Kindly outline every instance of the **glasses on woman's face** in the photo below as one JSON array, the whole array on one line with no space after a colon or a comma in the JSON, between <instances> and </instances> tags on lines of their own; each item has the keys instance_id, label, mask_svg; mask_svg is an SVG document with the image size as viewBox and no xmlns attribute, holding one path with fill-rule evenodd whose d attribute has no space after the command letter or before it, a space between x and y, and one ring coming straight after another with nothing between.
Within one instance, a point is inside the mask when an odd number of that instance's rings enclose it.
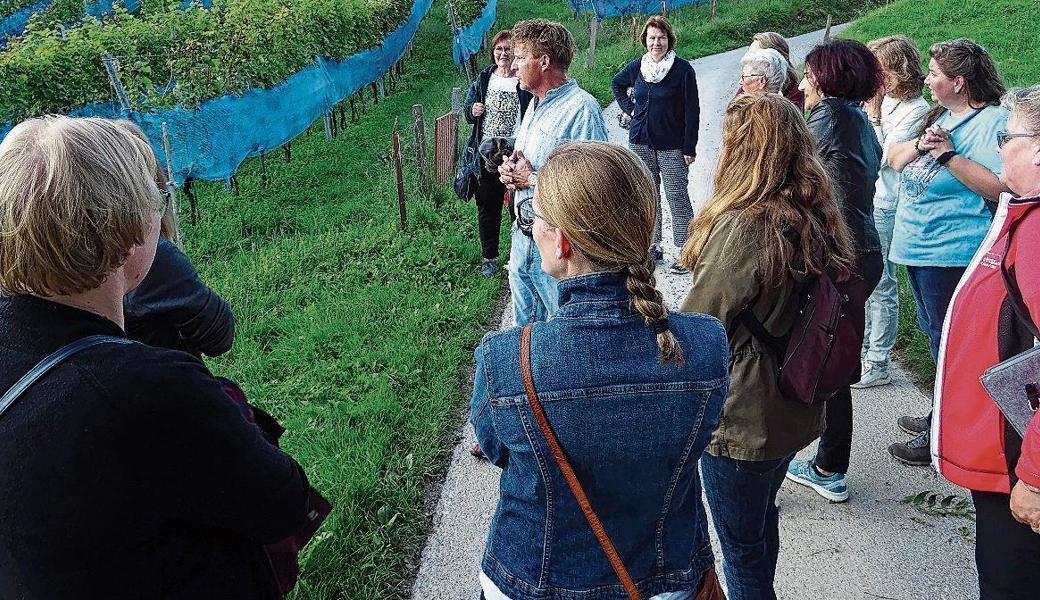
<instances>
[{"instance_id":1,"label":"glasses on woman's face","mask_svg":"<svg viewBox=\"0 0 1040 600\"><path fill-rule=\"evenodd\" d=\"M170 189L165 186L159 186L159 190L162 201L158 209L159 217L160 219L164 218L170 204L172 195Z\"/></svg>"},{"instance_id":2,"label":"glasses on woman's face","mask_svg":"<svg viewBox=\"0 0 1040 600\"><path fill-rule=\"evenodd\" d=\"M524 199L517 204L517 222L519 230L529 237L533 237L533 230L535 219L541 219L547 223L549 222L541 215L536 212L533 207L533 197Z\"/></svg>"},{"instance_id":3,"label":"glasses on woman's face","mask_svg":"<svg viewBox=\"0 0 1040 600\"><path fill-rule=\"evenodd\" d=\"M1024 132L1009 132L1005 130L1000 130L996 133L998 149L1002 149L1009 140L1015 138L1028 138L1040 136L1040 134Z\"/></svg>"},{"instance_id":4,"label":"glasses on woman's face","mask_svg":"<svg viewBox=\"0 0 1040 600\"><path fill-rule=\"evenodd\" d=\"M741 81L751 78L764 77L765 75L760 73L754 74L756 73L744 74L742 73L740 77Z\"/></svg>"}]
</instances>

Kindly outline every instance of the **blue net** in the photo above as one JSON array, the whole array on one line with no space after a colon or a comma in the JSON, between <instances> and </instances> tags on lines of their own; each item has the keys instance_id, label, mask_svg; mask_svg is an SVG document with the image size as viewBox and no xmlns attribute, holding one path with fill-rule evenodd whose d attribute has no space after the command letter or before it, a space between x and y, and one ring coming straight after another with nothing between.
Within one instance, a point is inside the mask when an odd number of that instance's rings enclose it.
<instances>
[{"instance_id":1,"label":"blue net","mask_svg":"<svg viewBox=\"0 0 1040 600\"><path fill-rule=\"evenodd\" d=\"M488 0L486 5L481 14L474 22L467 27L455 31L453 42L453 58L455 63L461 65L472 55L477 54L480 50L485 33L489 31L496 21L497 17L497 0Z\"/></svg>"},{"instance_id":2,"label":"blue net","mask_svg":"<svg viewBox=\"0 0 1040 600\"><path fill-rule=\"evenodd\" d=\"M54 0L40 0L3 18L0 22L0 49L6 48L8 37L17 37L24 33L29 20L33 15L47 9Z\"/></svg>"},{"instance_id":3,"label":"blue net","mask_svg":"<svg viewBox=\"0 0 1040 600\"><path fill-rule=\"evenodd\" d=\"M194 108L178 107L148 111L123 111L116 102L92 105L69 112L74 116L99 116L131 119L143 128L160 158L164 157L162 142L162 123L166 123L169 130L174 178L178 185L186 179L228 180L246 158L277 149L307 129L318 117L330 113L334 106L370 83L378 81L401 59L412 41L420 23L431 7L432 0L415 0L407 20L396 30L384 38L382 44L338 61L321 58L278 85L268 89L255 89L206 101ZM10 131L12 124L0 125L0 141Z\"/></svg>"},{"instance_id":4,"label":"blue net","mask_svg":"<svg viewBox=\"0 0 1040 600\"><path fill-rule=\"evenodd\" d=\"M648 14L661 13L661 0L568 0L574 12L594 12L599 20L607 17L622 16L637 14ZM709 0L666 0L667 10L691 4L698 4L707 2Z\"/></svg>"}]
</instances>

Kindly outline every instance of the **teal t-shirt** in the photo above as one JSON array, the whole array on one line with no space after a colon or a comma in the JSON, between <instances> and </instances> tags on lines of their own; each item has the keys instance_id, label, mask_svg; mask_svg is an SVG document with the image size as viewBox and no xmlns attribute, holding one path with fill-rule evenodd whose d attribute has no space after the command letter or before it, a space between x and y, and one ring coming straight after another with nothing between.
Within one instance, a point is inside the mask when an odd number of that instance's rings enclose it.
<instances>
[{"instance_id":1,"label":"teal t-shirt","mask_svg":"<svg viewBox=\"0 0 1040 600\"><path fill-rule=\"evenodd\" d=\"M952 267L967 266L986 235L993 216L982 197L965 186L945 167L939 165L927 154L916 159L904 168L900 175L898 204L889 258L895 263L911 266L933 266ZM1001 172L1001 162L997 150L997 131L1006 127L1009 112L1001 107L987 106L978 112L955 118L946 110L936 122L950 133L954 148L960 155L984 166L996 174Z\"/></svg>"}]
</instances>

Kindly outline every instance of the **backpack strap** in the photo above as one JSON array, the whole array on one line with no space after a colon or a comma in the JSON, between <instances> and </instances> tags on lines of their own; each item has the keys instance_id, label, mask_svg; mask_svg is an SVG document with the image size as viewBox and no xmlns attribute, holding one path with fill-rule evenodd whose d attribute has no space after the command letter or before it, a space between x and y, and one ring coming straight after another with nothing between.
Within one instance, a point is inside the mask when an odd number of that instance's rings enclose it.
<instances>
[{"instance_id":1,"label":"backpack strap","mask_svg":"<svg viewBox=\"0 0 1040 600\"><path fill-rule=\"evenodd\" d=\"M540 403L533 379L531 364L531 336L533 325L528 323L521 331L520 365L523 382L529 403L547 444L565 479L609 561L630 600L642 600L640 593L631 578L608 534L603 527L550 425Z\"/></svg>"},{"instance_id":2,"label":"backpack strap","mask_svg":"<svg viewBox=\"0 0 1040 600\"><path fill-rule=\"evenodd\" d=\"M1005 252L1001 262L1001 273L1009 302L1021 322L1034 337L1040 339L1040 333L1030 314L1022 296L1013 272L1007 265L1007 256L1010 250L1014 233L1020 224L1040 203L1027 209L1022 216L1011 224L1008 230Z\"/></svg>"},{"instance_id":3,"label":"backpack strap","mask_svg":"<svg viewBox=\"0 0 1040 600\"><path fill-rule=\"evenodd\" d=\"M105 335L94 335L73 342L59 349L42 360L12 386L0 399L0 416L28 389L44 375L54 367L70 357L86 349L105 343L112 343L128 345L134 343L129 339Z\"/></svg>"}]
</instances>

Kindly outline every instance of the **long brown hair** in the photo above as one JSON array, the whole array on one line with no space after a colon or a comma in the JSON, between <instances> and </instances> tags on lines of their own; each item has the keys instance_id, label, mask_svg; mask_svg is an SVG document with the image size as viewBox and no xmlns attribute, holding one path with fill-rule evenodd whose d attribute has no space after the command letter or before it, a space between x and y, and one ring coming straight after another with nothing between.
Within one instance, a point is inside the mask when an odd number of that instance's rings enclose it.
<instances>
[{"instance_id":1,"label":"long brown hair","mask_svg":"<svg viewBox=\"0 0 1040 600\"><path fill-rule=\"evenodd\" d=\"M794 259L801 257L809 274L820 274L826 267L840 279L847 279L852 271L853 251L847 226L835 200L831 181L817 155L815 142L800 112L791 102L776 94L755 93L738 96L727 108L723 125L723 143L710 200L690 225L690 235L680 255L680 262L689 269L694 268L712 230L722 216L736 212L742 222L739 231L744 241L760 248L758 274L766 284L781 285Z\"/></svg>"},{"instance_id":2,"label":"long brown hair","mask_svg":"<svg viewBox=\"0 0 1040 600\"><path fill-rule=\"evenodd\" d=\"M935 60L944 75L952 79L960 76L964 78L965 86L971 106L998 106L1007 89L993 59L984 48L970 39L960 38L954 40L935 43L929 49L930 57ZM940 117L946 109L939 104L927 114L920 131L921 134Z\"/></svg>"},{"instance_id":3,"label":"long brown hair","mask_svg":"<svg viewBox=\"0 0 1040 600\"><path fill-rule=\"evenodd\" d=\"M643 162L627 149L610 143L588 141L567 143L553 151L539 173L539 182L536 192L539 207L547 220L564 231L574 247L597 269L607 271L623 271L627 275L626 286L631 295L633 307L655 331L661 363L683 364L683 352L676 337L667 327L668 312L663 303L663 295L655 288L654 263L649 251L656 215L656 195L650 174Z\"/></svg>"}]
</instances>

